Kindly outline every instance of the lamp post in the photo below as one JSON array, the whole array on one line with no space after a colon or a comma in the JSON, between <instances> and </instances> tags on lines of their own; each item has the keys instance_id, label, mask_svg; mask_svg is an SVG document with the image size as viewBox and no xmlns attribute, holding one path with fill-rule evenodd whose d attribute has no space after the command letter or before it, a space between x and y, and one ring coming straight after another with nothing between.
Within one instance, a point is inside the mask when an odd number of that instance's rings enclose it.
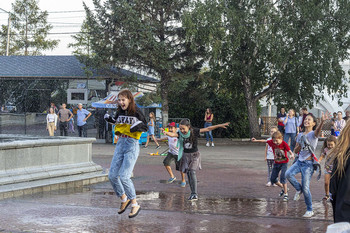
<instances>
[{"instance_id":1,"label":"lamp post","mask_svg":"<svg viewBox=\"0 0 350 233\"><path fill-rule=\"evenodd\" d=\"M7 37L6 52L6 56L9 56L9 49L10 33L11 17L11 13L1 8L0 9L0 10L5 11L3 12L8 13L8 24L7 33Z\"/></svg>"}]
</instances>

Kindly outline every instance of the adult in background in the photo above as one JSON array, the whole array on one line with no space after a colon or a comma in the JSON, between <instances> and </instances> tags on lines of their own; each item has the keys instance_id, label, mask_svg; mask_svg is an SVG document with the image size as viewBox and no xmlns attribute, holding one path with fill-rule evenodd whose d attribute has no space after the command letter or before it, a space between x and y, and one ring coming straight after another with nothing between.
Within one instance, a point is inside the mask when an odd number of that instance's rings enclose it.
<instances>
[{"instance_id":1,"label":"adult in background","mask_svg":"<svg viewBox=\"0 0 350 233\"><path fill-rule=\"evenodd\" d=\"M55 114L58 114L59 110L58 109L53 102L50 104L51 109L52 107L53 109Z\"/></svg>"},{"instance_id":2,"label":"adult in background","mask_svg":"<svg viewBox=\"0 0 350 233\"><path fill-rule=\"evenodd\" d=\"M335 136L339 136L340 133L344 128L346 124L346 122L343 118L342 116L342 112L340 111L338 111L337 114L337 118L334 123Z\"/></svg>"},{"instance_id":3,"label":"adult in background","mask_svg":"<svg viewBox=\"0 0 350 233\"><path fill-rule=\"evenodd\" d=\"M49 113L48 113L46 118L47 124L46 129L48 130L49 134L49 136L54 136L54 132L55 132L57 128L56 129L57 125L57 115L55 113L53 108L51 107L50 106Z\"/></svg>"},{"instance_id":4,"label":"adult in background","mask_svg":"<svg viewBox=\"0 0 350 233\"><path fill-rule=\"evenodd\" d=\"M343 118L346 122L347 121L350 119L350 111L346 110L348 111L345 111L345 117Z\"/></svg>"},{"instance_id":5,"label":"adult in background","mask_svg":"<svg viewBox=\"0 0 350 233\"><path fill-rule=\"evenodd\" d=\"M64 103L62 103L61 108L58 112L59 125L60 131L60 136L68 136L68 123L71 119L73 116L72 112L66 108L66 104Z\"/></svg>"},{"instance_id":6,"label":"adult in background","mask_svg":"<svg viewBox=\"0 0 350 233\"><path fill-rule=\"evenodd\" d=\"M79 137L87 137L87 127L86 123L87 119L91 116L91 113L85 109L83 109L83 107L82 103L80 103L78 104L77 117L77 125L78 129Z\"/></svg>"},{"instance_id":7,"label":"adult in background","mask_svg":"<svg viewBox=\"0 0 350 233\"><path fill-rule=\"evenodd\" d=\"M335 130L334 126L335 122L337 119L337 113L335 112L334 111L333 116L331 119L331 135L335 136Z\"/></svg>"},{"instance_id":8,"label":"adult in background","mask_svg":"<svg viewBox=\"0 0 350 233\"><path fill-rule=\"evenodd\" d=\"M294 109L290 109L288 112L284 121L285 129L284 141L288 143L291 149L291 151L294 151L295 143L295 139L298 132L299 134L299 125L297 117L296 118ZM291 142L289 143L289 138Z\"/></svg>"},{"instance_id":9,"label":"adult in background","mask_svg":"<svg viewBox=\"0 0 350 233\"><path fill-rule=\"evenodd\" d=\"M281 107L280 111L277 115L278 126L278 130L283 134L285 133L285 126L283 122L286 116L285 108L283 107Z\"/></svg>"},{"instance_id":10,"label":"adult in background","mask_svg":"<svg viewBox=\"0 0 350 233\"><path fill-rule=\"evenodd\" d=\"M206 128L212 126L213 116L213 114L210 108L207 108L205 114L204 122L205 120L204 128ZM213 131L207 131L209 132L205 132L206 138L206 142L207 140L206 146L208 147L210 146L209 142L209 138L210 140L213 148L214 146L212 132Z\"/></svg>"}]
</instances>

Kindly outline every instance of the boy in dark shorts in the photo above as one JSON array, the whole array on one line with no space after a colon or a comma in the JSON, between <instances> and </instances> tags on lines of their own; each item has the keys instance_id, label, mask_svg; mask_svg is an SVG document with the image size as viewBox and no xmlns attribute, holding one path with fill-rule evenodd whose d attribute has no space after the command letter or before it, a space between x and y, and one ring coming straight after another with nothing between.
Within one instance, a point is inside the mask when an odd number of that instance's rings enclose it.
<instances>
[{"instance_id":1,"label":"boy in dark shorts","mask_svg":"<svg viewBox=\"0 0 350 233\"><path fill-rule=\"evenodd\" d=\"M168 139L169 151L166 157L163 162L164 165L170 176L170 178L167 183L173 183L176 179L176 178L173 173L170 165L172 161L174 161L176 166L176 170L179 171L179 165L180 161L178 161L178 157L179 149L177 146L178 142L178 138L177 137L173 137L167 136ZM169 132L175 133L176 131L176 127L175 122L173 122L168 125ZM185 175L184 173L180 171L182 180L181 184L181 188L186 186Z\"/></svg>"},{"instance_id":2,"label":"boy in dark shorts","mask_svg":"<svg viewBox=\"0 0 350 233\"><path fill-rule=\"evenodd\" d=\"M288 201L288 190L287 186L285 173L287 169L289 160L287 153L291 154L290 155L290 158L294 159L294 155L289 146L284 140L283 142L283 135L278 131L272 134L272 140L268 140L267 143L272 149L274 154L274 163L271 176L271 183L276 185L282 188L282 190L279 196L283 197L283 201ZM278 175L280 172L280 181L278 181Z\"/></svg>"}]
</instances>

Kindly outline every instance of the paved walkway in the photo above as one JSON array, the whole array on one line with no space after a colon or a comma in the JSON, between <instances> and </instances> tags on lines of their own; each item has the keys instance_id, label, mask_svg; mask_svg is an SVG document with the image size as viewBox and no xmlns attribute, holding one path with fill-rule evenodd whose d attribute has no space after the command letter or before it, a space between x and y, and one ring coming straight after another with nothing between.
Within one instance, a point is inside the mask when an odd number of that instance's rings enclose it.
<instances>
[{"instance_id":1,"label":"paved walkway","mask_svg":"<svg viewBox=\"0 0 350 233\"><path fill-rule=\"evenodd\" d=\"M115 196L109 182L81 188L56 191L0 201L0 232L175 232L295 232L325 232L328 225L332 223L332 209L330 203L323 203L321 200L324 194L323 187L323 176L318 183L313 175L311 187L315 216L310 219L305 219L301 217L306 210L304 200L283 202L278 196L280 189L275 187L265 187L266 179L266 165L263 159L264 144L233 143L228 140L217 140L216 147L205 147L201 141L200 151L202 155L202 170L198 172L198 183L199 199L196 203L187 201L190 191L189 187L181 188L178 181L171 184L166 183L168 176L162 164L163 156L151 156L147 153L156 152L150 148L142 149L134 171L134 182L137 190L138 200L142 207L140 215L133 219L128 218L128 211L121 215L116 214L120 203ZM93 161L108 169L114 149L114 145L100 144L93 144ZM289 184L291 200L294 195L295 191ZM159 152L166 148L165 143ZM175 176L179 177L179 173L175 172Z\"/></svg>"}]
</instances>

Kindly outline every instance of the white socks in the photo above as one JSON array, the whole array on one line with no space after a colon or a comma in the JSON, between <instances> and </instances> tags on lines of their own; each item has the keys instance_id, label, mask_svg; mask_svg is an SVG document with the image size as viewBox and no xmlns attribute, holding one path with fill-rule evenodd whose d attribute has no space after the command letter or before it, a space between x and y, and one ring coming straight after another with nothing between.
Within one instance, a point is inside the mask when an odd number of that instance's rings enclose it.
<instances>
[{"instance_id":1,"label":"white socks","mask_svg":"<svg viewBox=\"0 0 350 233\"><path fill-rule=\"evenodd\" d=\"M138 205L137 201L136 203L131 205L131 207L137 207Z\"/></svg>"},{"instance_id":2,"label":"white socks","mask_svg":"<svg viewBox=\"0 0 350 233\"><path fill-rule=\"evenodd\" d=\"M124 202L123 203L127 201L127 197L126 197L120 201Z\"/></svg>"}]
</instances>

